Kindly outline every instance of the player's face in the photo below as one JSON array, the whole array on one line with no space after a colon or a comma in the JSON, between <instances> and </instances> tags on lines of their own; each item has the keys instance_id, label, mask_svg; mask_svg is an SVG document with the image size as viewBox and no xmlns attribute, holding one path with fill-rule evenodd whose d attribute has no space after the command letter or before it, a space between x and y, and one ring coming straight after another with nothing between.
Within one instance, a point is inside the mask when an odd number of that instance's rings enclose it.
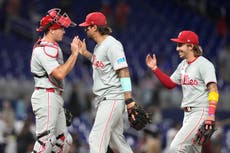
<instances>
[{"instance_id":1,"label":"player's face","mask_svg":"<svg viewBox=\"0 0 230 153\"><path fill-rule=\"evenodd\" d=\"M52 31L54 32L52 33L55 40L55 41L59 42L62 41L63 37L63 36L65 33L65 32L64 28L60 28Z\"/></svg>"},{"instance_id":2,"label":"player's face","mask_svg":"<svg viewBox=\"0 0 230 153\"><path fill-rule=\"evenodd\" d=\"M179 55L179 57L183 59L187 59L190 55L192 52L191 53L192 46L190 44L178 43L176 49L178 51Z\"/></svg>"},{"instance_id":3,"label":"player's face","mask_svg":"<svg viewBox=\"0 0 230 153\"><path fill-rule=\"evenodd\" d=\"M90 26L85 27L85 31L86 31L88 37L91 38L92 38L92 34L94 26L92 25Z\"/></svg>"}]
</instances>

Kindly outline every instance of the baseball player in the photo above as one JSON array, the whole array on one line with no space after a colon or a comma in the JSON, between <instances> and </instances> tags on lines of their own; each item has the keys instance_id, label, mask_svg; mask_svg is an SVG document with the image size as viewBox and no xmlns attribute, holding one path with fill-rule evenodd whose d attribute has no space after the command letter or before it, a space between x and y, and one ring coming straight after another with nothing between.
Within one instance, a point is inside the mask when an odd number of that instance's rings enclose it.
<instances>
[{"instance_id":1,"label":"baseball player","mask_svg":"<svg viewBox=\"0 0 230 153\"><path fill-rule=\"evenodd\" d=\"M78 55L78 44L79 40L76 36L71 43L71 54L64 64L63 58L63 54L61 49L58 44L62 39L65 32L64 28L68 28L70 26L74 26L77 24L73 23L66 13L62 13L60 9L56 8L48 11L48 14L42 18L40 22L40 26L37 30L38 32L42 32L44 33L43 37L36 42L33 49L31 60L31 71L34 76L35 84L35 89L32 95L31 100L33 111L35 115L36 121L36 134L37 140L34 146L33 153L51 153L51 151L57 153L68 153L72 140L70 135L67 130L65 116L63 106L64 101L62 95L64 91L63 80L66 76L73 68L77 59Z\"/></svg>"},{"instance_id":2,"label":"baseball player","mask_svg":"<svg viewBox=\"0 0 230 153\"><path fill-rule=\"evenodd\" d=\"M147 66L151 69L160 81L164 86L170 89L174 88L178 85L182 86L183 97L181 107L184 111L184 115L183 124L173 140L171 144L169 152L178 153L201 153L201 146L199 145L193 144L193 140L196 134L199 127L205 122L206 126L206 129L210 128L214 128L211 123L215 120L215 113L218 101L219 94L218 93L217 82L215 73L215 69L212 63L204 57L202 55L202 50L199 45L199 39L197 34L191 31L186 30L179 33L178 38L173 38L170 40L177 43L176 51L178 51L179 57L183 59L175 71L170 77L166 74L161 71L157 66L157 60L155 54L152 55L154 56L146 55L146 62Z\"/></svg>"},{"instance_id":3,"label":"baseball player","mask_svg":"<svg viewBox=\"0 0 230 153\"><path fill-rule=\"evenodd\" d=\"M85 40L81 41L81 48L79 51L82 55L89 59L92 63L93 73L93 91L96 96L95 101L96 108L97 110L94 123L90 133L89 138L90 153L106 153L109 144L111 149L120 153L132 153L130 146L126 143L125 138L123 134L123 114L125 110L125 102L128 108L133 106L135 103L132 97L131 90L131 83L130 76L126 59L122 44L109 34L112 33L111 28L107 26L107 21L105 16L100 12L92 12L86 16L85 22L81 23L79 26L84 28L86 32L88 37L95 41L96 43L93 54L87 50Z\"/></svg>"}]
</instances>

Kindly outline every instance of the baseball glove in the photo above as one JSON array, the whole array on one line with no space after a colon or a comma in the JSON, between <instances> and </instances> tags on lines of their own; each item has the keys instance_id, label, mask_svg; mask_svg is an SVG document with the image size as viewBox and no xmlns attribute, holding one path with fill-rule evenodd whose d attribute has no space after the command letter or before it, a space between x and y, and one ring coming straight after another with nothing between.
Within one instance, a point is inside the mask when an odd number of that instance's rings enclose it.
<instances>
[{"instance_id":1,"label":"baseball glove","mask_svg":"<svg viewBox=\"0 0 230 153\"><path fill-rule=\"evenodd\" d=\"M142 106L136 103L134 106L128 109L127 108L128 113L128 117L129 123L131 127L137 130L141 130L142 129L149 123L151 123L150 114L146 112L145 111Z\"/></svg>"},{"instance_id":2,"label":"baseball glove","mask_svg":"<svg viewBox=\"0 0 230 153\"><path fill-rule=\"evenodd\" d=\"M208 120L204 121L204 122L198 130L195 136L195 139L193 141L194 144L201 145L206 144L208 142L215 131L215 121Z\"/></svg>"},{"instance_id":3,"label":"baseball glove","mask_svg":"<svg viewBox=\"0 0 230 153\"><path fill-rule=\"evenodd\" d=\"M71 112L72 111L67 110L69 109L64 108L65 115L66 119L66 125L69 126L72 124L73 116Z\"/></svg>"}]
</instances>

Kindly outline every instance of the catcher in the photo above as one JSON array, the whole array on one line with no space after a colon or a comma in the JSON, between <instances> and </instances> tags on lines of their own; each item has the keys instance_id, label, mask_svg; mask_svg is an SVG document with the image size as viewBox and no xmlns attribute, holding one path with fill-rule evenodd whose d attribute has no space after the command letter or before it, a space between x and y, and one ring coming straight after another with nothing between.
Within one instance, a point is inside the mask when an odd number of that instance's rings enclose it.
<instances>
[{"instance_id":1,"label":"catcher","mask_svg":"<svg viewBox=\"0 0 230 153\"><path fill-rule=\"evenodd\" d=\"M71 148L72 140L72 135L68 132L66 124L66 119L63 108L64 104L63 93L65 88L64 83L65 78L71 71L75 65L76 61L78 57L78 46L79 40L76 35L71 43L71 54L66 61L64 61L62 49L60 48L59 44L63 39L65 32L65 28L73 27L77 24L73 22L65 12L58 8L53 8L44 15L40 21L39 26L37 30L42 36L34 45L31 57L30 65L30 69L34 79L34 90L31 97L31 103L33 111L35 115L36 123L36 141L33 148L33 153L49 153L53 152L57 153L68 153Z\"/></svg>"},{"instance_id":2,"label":"catcher","mask_svg":"<svg viewBox=\"0 0 230 153\"><path fill-rule=\"evenodd\" d=\"M166 74L161 71L157 66L157 59L154 53L153 56L147 55L146 60L147 65L154 73L163 85L169 89L173 89L178 85L182 86L183 97L181 107L184 111L184 115L183 124L173 140L170 146L170 153L200 153L202 148L201 146L209 140L215 129L215 113L219 97L215 72L215 69L213 65L209 60L202 56L202 49L199 45L199 37L195 32L186 30L179 33L178 38L173 38L170 40L177 43L176 49L179 55L179 57L183 59L174 72L170 77Z\"/></svg>"}]
</instances>

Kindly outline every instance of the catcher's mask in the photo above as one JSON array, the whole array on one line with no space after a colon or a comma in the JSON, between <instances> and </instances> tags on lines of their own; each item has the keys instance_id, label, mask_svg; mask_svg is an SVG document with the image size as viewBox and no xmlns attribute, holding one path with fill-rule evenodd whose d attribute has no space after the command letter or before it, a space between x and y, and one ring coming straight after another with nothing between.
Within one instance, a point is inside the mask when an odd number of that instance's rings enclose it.
<instances>
[{"instance_id":1,"label":"catcher's mask","mask_svg":"<svg viewBox=\"0 0 230 153\"><path fill-rule=\"evenodd\" d=\"M61 13L61 9L57 8L52 8L54 9L49 10L47 15L45 16L41 19L39 28L35 29L39 32L42 32L47 30L50 29L51 29L68 28L69 26L73 27L77 24L72 21L71 20L67 14L68 13Z\"/></svg>"}]
</instances>

